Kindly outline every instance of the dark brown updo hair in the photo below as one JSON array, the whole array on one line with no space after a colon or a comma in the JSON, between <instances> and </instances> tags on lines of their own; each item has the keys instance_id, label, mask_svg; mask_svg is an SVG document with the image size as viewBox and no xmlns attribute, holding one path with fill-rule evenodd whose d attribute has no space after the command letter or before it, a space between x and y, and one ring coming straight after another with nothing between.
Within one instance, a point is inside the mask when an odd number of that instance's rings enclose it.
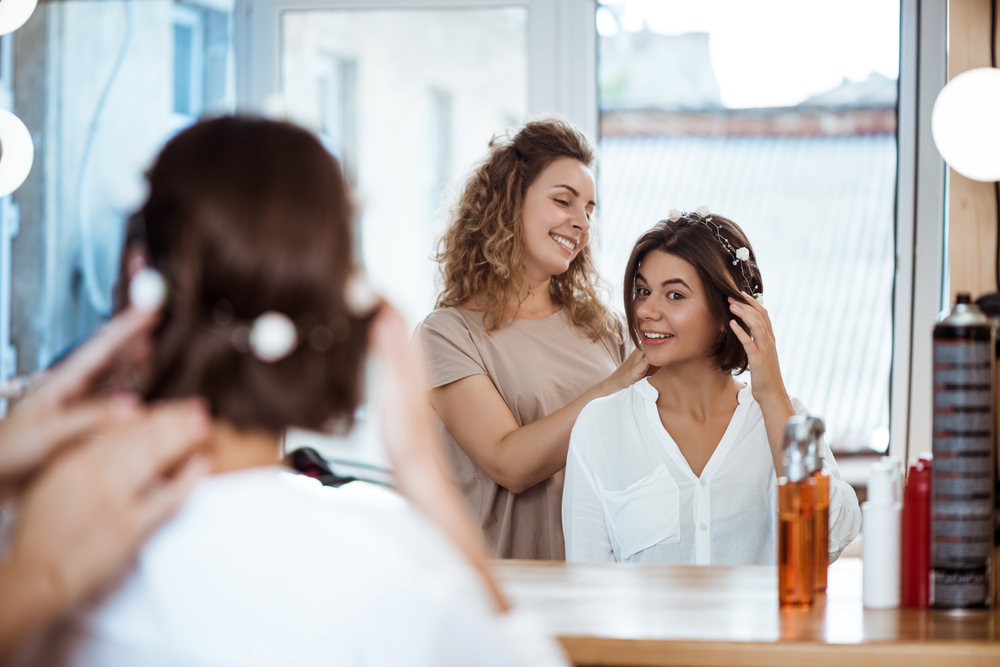
<instances>
[{"instance_id":1,"label":"dark brown updo hair","mask_svg":"<svg viewBox=\"0 0 1000 667\"><path fill-rule=\"evenodd\" d=\"M277 434L290 426L318 430L335 420L350 421L359 401L368 319L354 315L345 301L345 283L355 270L351 233L352 207L340 166L313 135L291 124L251 118L223 117L196 124L169 141L149 171L149 199L131 222L128 241L145 246L152 266L164 275L170 289L162 323L155 332L152 374L145 393L147 400L198 395L208 400L213 415L241 428L260 428ZM274 363L263 363L238 342L254 319L270 310L289 316L299 332L299 343L290 355ZM124 266L120 285L128 283Z\"/></svg>"},{"instance_id":2,"label":"dark brown updo hair","mask_svg":"<svg viewBox=\"0 0 1000 667\"><path fill-rule=\"evenodd\" d=\"M748 369L748 360L744 347L727 323L733 317L729 308L728 297L747 303L740 291L755 295L763 292L761 276L751 244L740 227L732 221L714 213L704 219L695 213L686 213L676 220L662 220L636 241L627 265L624 281L624 304L630 338L637 347L642 347L634 312L635 280L642 260L650 251L660 251L683 259L695 268L705 290L709 310L714 320L722 329L717 340L712 343L711 356L721 370L738 375ZM736 249L748 248L749 260L739 262L734 254ZM748 328L737 319L748 333Z\"/></svg>"}]
</instances>

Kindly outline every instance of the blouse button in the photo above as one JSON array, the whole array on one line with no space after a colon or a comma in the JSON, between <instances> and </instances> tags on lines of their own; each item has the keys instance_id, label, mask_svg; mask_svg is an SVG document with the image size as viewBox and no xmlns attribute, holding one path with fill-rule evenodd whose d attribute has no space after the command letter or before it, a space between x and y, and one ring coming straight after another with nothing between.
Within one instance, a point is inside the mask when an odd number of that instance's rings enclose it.
<instances>
[{"instance_id":1,"label":"blouse button","mask_svg":"<svg viewBox=\"0 0 1000 667\"><path fill-rule=\"evenodd\" d=\"M708 527L706 523L701 523L699 527L701 531L707 531L708 529Z\"/></svg>"},{"instance_id":2,"label":"blouse button","mask_svg":"<svg viewBox=\"0 0 1000 667\"><path fill-rule=\"evenodd\" d=\"M700 479L700 484L702 487L706 487L707 485L707 481L704 479Z\"/></svg>"}]
</instances>

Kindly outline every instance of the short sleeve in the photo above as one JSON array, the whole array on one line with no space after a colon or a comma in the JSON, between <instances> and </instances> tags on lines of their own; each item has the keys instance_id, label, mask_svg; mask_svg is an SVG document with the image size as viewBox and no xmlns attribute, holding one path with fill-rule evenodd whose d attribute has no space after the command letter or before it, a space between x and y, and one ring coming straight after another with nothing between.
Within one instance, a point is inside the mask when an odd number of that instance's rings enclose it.
<instances>
[{"instance_id":1,"label":"short sleeve","mask_svg":"<svg viewBox=\"0 0 1000 667\"><path fill-rule=\"evenodd\" d=\"M632 345L630 340L627 335L625 326L621 317L617 313L613 315L614 322L613 329L602 337L602 341L615 361L616 365L621 365L631 352Z\"/></svg>"},{"instance_id":2,"label":"short sleeve","mask_svg":"<svg viewBox=\"0 0 1000 667\"><path fill-rule=\"evenodd\" d=\"M416 333L420 339L427 365L431 388L440 387L472 375L481 374L488 374L481 354L475 343L469 323L454 308L444 308L433 311L418 327Z\"/></svg>"}]
</instances>

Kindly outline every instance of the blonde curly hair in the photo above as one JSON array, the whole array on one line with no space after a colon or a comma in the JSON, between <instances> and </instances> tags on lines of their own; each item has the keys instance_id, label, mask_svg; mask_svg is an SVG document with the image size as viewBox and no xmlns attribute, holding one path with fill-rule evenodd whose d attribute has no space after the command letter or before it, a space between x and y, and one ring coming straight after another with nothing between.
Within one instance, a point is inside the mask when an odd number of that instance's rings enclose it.
<instances>
[{"instance_id":1,"label":"blonde curly hair","mask_svg":"<svg viewBox=\"0 0 1000 667\"><path fill-rule=\"evenodd\" d=\"M478 164L460 189L451 213L451 222L440 242L435 259L439 263L443 288L435 306L439 308L461 305L477 299L484 308L484 327L491 334L509 323L505 316L508 287L513 286L522 304L528 293L520 268L524 265L526 254L522 239L522 210L526 191L544 169L557 159L572 158L592 168L596 158L596 149L579 129L561 116L549 116L528 121L514 136L507 134L491 138L487 156ZM615 320L598 295L603 284L597 271L588 245L581 250L564 273L553 276L550 285L551 296L567 310L574 324L583 328L594 341L615 330Z\"/></svg>"}]
</instances>

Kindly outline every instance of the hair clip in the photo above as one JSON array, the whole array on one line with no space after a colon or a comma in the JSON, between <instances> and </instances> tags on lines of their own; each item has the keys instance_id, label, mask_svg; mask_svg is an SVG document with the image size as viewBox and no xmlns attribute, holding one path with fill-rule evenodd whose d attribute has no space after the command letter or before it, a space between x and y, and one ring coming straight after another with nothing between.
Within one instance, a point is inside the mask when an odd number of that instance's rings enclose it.
<instances>
[{"instance_id":1,"label":"hair clip","mask_svg":"<svg viewBox=\"0 0 1000 667\"><path fill-rule=\"evenodd\" d=\"M167 285L163 275L154 269L146 267L140 270L131 279L129 285L129 302L136 308L145 312L156 310L164 305L167 293Z\"/></svg>"},{"instance_id":2,"label":"hair clip","mask_svg":"<svg viewBox=\"0 0 1000 667\"><path fill-rule=\"evenodd\" d=\"M354 272L345 283L344 294L345 302L348 308L355 317L363 318L370 315L379 302L379 296L370 286L367 280L360 274Z\"/></svg>"},{"instance_id":3,"label":"hair clip","mask_svg":"<svg viewBox=\"0 0 1000 667\"><path fill-rule=\"evenodd\" d=\"M260 360L266 363L273 363L289 356L298 345L298 334L296 326L288 316L282 313L274 311L267 311L254 320L249 329L248 336L248 343L250 351Z\"/></svg>"},{"instance_id":4,"label":"hair clip","mask_svg":"<svg viewBox=\"0 0 1000 667\"><path fill-rule=\"evenodd\" d=\"M739 265L744 280L754 299L761 303L763 296L760 292L753 292L753 286L746 274L744 264L750 261L750 250L746 247L734 248L727 238L722 235L721 226L712 221L712 215L709 206L701 205L693 212L683 212L675 208L670 210L668 219L674 223L682 217L694 221L700 222L711 230L723 248L733 259L731 263L734 266Z\"/></svg>"}]
</instances>

